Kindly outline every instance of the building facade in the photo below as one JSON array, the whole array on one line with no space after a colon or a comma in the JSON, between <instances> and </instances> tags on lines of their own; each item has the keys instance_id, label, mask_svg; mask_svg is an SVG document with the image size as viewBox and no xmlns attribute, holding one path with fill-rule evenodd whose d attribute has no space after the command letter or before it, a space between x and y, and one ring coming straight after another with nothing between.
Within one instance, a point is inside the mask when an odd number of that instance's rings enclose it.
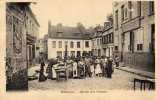
<instances>
[{"instance_id":1,"label":"building facade","mask_svg":"<svg viewBox=\"0 0 157 100\"><path fill-rule=\"evenodd\" d=\"M37 57L36 54L36 50L37 52L36 48L36 44L39 38L39 28L40 26L35 16L30 8L31 7L26 7L25 10L25 25L26 31L27 47L27 61L28 67L31 67L34 63L35 65L36 57Z\"/></svg>"},{"instance_id":2,"label":"building facade","mask_svg":"<svg viewBox=\"0 0 157 100\"><path fill-rule=\"evenodd\" d=\"M104 24L104 28L102 34L102 55L108 57L113 57L114 47L114 40L113 27L113 23L111 22L105 22Z\"/></svg>"},{"instance_id":3,"label":"building facade","mask_svg":"<svg viewBox=\"0 0 157 100\"><path fill-rule=\"evenodd\" d=\"M79 27L74 27L62 26L62 24L59 24L55 26L51 26L50 21L49 23L49 31L48 33L49 37L47 41L48 53L48 59L55 58L57 57L64 58L65 54L65 50L67 55L67 56L71 57L75 57L84 56L87 54L91 54L91 43L90 34L86 32L85 28L84 30L79 29Z\"/></svg>"},{"instance_id":4,"label":"building facade","mask_svg":"<svg viewBox=\"0 0 157 100\"><path fill-rule=\"evenodd\" d=\"M47 47L48 35L47 33L45 36L44 34L44 37L37 40L36 47L36 61L39 63L41 55L45 60L46 62L48 59L47 49L48 51Z\"/></svg>"},{"instance_id":5,"label":"building facade","mask_svg":"<svg viewBox=\"0 0 157 100\"><path fill-rule=\"evenodd\" d=\"M103 27L99 25L95 27L94 32L92 36L92 55L95 56L100 56L98 57L102 56L102 51L103 53L102 48L102 35Z\"/></svg>"},{"instance_id":6,"label":"building facade","mask_svg":"<svg viewBox=\"0 0 157 100\"><path fill-rule=\"evenodd\" d=\"M28 66L28 50L30 50L26 47L29 45L34 45L35 41L33 39L35 38L31 36L32 33L27 31L31 30L30 29L26 27L30 27L30 24L28 24L27 16L31 9L28 7L30 7L30 3L28 2L20 3L16 3L8 2L10 3L6 3L6 88L7 90L11 90L15 89L16 90L18 89L23 90L23 89L27 90L28 88L27 72ZM31 27L34 31L34 27L32 26ZM30 19L31 15L28 19ZM33 44L32 42L31 40L33 40ZM35 33L37 33L36 31ZM31 55L32 57L32 54Z\"/></svg>"},{"instance_id":7,"label":"building facade","mask_svg":"<svg viewBox=\"0 0 157 100\"><path fill-rule=\"evenodd\" d=\"M40 57L43 53L44 54L45 51L44 48L45 43L44 45L44 39L38 39L36 45L36 54L35 52L36 58L36 60L39 64Z\"/></svg>"},{"instance_id":8,"label":"building facade","mask_svg":"<svg viewBox=\"0 0 157 100\"><path fill-rule=\"evenodd\" d=\"M145 70L154 71L155 65L155 40L155 27L154 12L155 14L154 7L154 2L152 1L123 1L119 2L114 2L113 8L114 28L114 46L115 51L114 54L119 56L124 63L126 64L135 66L137 68Z\"/></svg>"}]
</instances>

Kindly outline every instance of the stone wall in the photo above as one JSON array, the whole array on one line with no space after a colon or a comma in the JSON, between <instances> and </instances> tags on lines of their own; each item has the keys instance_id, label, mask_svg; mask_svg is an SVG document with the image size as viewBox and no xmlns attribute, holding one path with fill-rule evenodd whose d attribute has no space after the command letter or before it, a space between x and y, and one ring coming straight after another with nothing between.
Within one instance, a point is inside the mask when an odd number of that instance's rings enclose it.
<instances>
[{"instance_id":1,"label":"stone wall","mask_svg":"<svg viewBox=\"0 0 157 100\"><path fill-rule=\"evenodd\" d=\"M7 3L6 10L6 79L7 77L6 84L6 90L26 90L28 89L27 74L27 68L26 51L26 36L24 24L24 10L25 9L21 10L20 5L19 5L15 3ZM22 5L22 7L28 6L26 5Z\"/></svg>"},{"instance_id":2,"label":"stone wall","mask_svg":"<svg viewBox=\"0 0 157 100\"><path fill-rule=\"evenodd\" d=\"M11 79L6 80L9 81L7 83L9 84L6 84L6 88L7 92L9 90L28 90L28 85L27 74L27 70L25 69L22 70L17 72L13 74L12 75Z\"/></svg>"}]
</instances>

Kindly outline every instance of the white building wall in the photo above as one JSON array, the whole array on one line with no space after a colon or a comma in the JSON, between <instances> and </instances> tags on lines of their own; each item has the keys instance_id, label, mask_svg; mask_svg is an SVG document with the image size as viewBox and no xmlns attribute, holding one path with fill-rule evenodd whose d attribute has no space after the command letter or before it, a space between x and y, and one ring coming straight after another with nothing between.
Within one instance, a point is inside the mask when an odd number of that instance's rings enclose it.
<instances>
[{"instance_id":1,"label":"white building wall","mask_svg":"<svg viewBox=\"0 0 157 100\"><path fill-rule=\"evenodd\" d=\"M57 57L57 51L61 51L62 53L62 57L64 57L65 48L65 44L66 40L68 42L67 45L68 43L67 47L68 55L69 57L71 55L71 51L75 51L75 57L77 55L77 51L81 51L80 52L82 56L83 51L87 51L87 52L91 51L91 47L92 45L91 40L83 40L69 39L53 39L49 38L47 42L49 43L47 43L48 47L48 59ZM56 48L53 48L52 41L56 41ZM87 47L89 48L85 47L85 42L88 41L89 43L89 47ZM59 48L59 43L57 42L62 41L62 48ZM72 48L70 47L70 43L73 42L74 43L74 47ZM77 42L80 42L80 48L77 48Z\"/></svg>"}]
</instances>

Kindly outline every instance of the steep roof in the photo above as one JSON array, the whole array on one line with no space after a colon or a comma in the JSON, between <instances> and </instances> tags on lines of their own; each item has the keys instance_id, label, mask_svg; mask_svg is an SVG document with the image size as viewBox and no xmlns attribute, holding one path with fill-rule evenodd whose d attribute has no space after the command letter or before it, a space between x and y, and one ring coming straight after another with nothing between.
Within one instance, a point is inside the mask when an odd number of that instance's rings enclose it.
<instances>
[{"instance_id":1,"label":"steep roof","mask_svg":"<svg viewBox=\"0 0 157 100\"><path fill-rule=\"evenodd\" d=\"M52 38L68 39L90 39L91 35L91 33L89 33L87 29L83 29L78 27L73 27L67 26L58 25L54 26L49 26L50 30L49 28L49 37Z\"/></svg>"}]
</instances>

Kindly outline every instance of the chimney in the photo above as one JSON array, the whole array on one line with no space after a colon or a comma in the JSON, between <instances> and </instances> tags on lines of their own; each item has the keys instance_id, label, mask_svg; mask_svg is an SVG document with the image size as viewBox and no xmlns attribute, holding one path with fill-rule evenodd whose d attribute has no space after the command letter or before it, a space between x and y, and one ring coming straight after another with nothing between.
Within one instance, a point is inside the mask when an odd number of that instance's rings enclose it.
<instances>
[{"instance_id":1,"label":"chimney","mask_svg":"<svg viewBox=\"0 0 157 100\"><path fill-rule=\"evenodd\" d=\"M104 28L108 28L110 26L110 22L104 22Z\"/></svg>"},{"instance_id":2,"label":"chimney","mask_svg":"<svg viewBox=\"0 0 157 100\"><path fill-rule=\"evenodd\" d=\"M51 32L51 21L49 19L48 24L48 34L52 33Z\"/></svg>"},{"instance_id":3,"label":"chimney","mask_svg":"<svg viewBox=\"0 0 157 100\"><path fill-rule=\"evenodd\" d=\"M57 33L62 33L63 31L62 27L63 29L62 24L63 23L59 23L58 25L57 23Z\"/></svg>"}]
</instances>

